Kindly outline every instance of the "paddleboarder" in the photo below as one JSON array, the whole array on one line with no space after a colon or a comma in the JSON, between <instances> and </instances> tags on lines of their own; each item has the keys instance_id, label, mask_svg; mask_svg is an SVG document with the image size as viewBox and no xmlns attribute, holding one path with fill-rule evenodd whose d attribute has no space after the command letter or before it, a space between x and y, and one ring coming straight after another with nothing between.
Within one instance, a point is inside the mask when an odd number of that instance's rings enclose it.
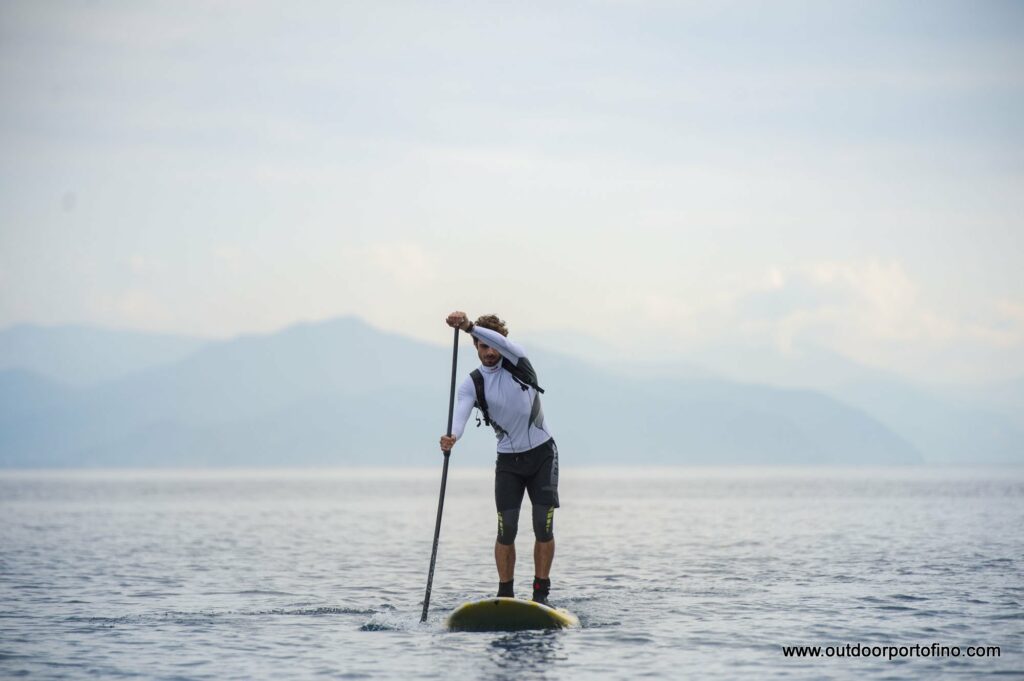
<instances>
[{"instance_id":1,"label":"paddleboarder","mask_svg":"<svg viewBox=\"0 0 1024 681\"><path fill-rule=\"evenodd\" d=\"M522 347L509 339L506 324L495 315L485 315L472 322L463 311L455 311L447 316L446 323L471 335L481 363L459 386L451 436L441 435L441 449L447 453L462 436L472 409L478 407L487 423L494 428L497 439L497 455L495 471L495 500L497 512L497 536L494 553L499 580L497 597L514 597L515 542L524 492L530 496L532 522L535 538L533 600L547 604L550 588L550 573L555 547L553 528L554 510L559 507L558 490L558 452L540 406L540 387L531 363Z\"/></svg>"}]
</instances>

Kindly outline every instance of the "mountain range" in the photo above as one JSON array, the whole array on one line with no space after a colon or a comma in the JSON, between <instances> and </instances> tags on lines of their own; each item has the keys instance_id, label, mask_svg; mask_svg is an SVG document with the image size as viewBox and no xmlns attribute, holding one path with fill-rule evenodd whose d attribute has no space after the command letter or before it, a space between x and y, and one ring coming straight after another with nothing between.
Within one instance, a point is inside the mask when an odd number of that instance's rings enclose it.
<instances>
[{"instance_id":1,"label":"mountain range","mask_svg":"<svg viewBox=\"0 0 1024 681\"><path fill-rule=\"evenodd\" d=\"M0 467L94 467L428 465L438 462L437 441L447 418L451 349L441 328L437 346L379 330L352 316L320 322L298 324L277 332L218 341L81 327L14 327L0 332ZM542 382L544 409L566 463L585 465L802 464L1021 463L1024 431L1014 406L1020 395L1009 382L1002 395L938 396L922 388L872 379L827 390L747 383L688 366L683 370L623 360L604 362L577 357L570 342L559 343L557 353L527 339L525 343ZM495 449L490 428L475 428L472 420L455 452L473 465L488 465ZM459 380L478 364L468 337L461 336Z\"/></svg>"}]
</instances>

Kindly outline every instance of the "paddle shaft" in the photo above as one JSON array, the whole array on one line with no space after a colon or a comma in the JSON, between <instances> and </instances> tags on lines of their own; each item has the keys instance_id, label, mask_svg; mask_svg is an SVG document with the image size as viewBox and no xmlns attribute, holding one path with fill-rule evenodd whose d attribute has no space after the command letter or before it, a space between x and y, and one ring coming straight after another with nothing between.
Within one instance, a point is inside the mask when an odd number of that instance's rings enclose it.
<instances>
[{"instance_id":1,"label":"paddle shaft","mask_svg":"<svg viewBox=\"0 0 1024 681\"><path fill-rule=\"evenodd\" d=\"M439 498L431 557L421 619L424 623L427 619L440 533L450 454L450 450L443 452L444 458ZM455 328L454 333L449 409L446 434L450 437L452 433L455 393L459 332L459 328Z\"/></svg>"}]
</instances>

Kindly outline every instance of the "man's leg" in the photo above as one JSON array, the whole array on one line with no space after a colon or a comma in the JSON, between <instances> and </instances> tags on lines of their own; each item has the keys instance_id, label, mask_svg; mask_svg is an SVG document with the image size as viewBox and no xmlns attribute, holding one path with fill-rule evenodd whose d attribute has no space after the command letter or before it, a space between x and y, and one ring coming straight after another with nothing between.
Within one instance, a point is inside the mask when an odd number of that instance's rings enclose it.
<instances>
[{"instance_id":1,"label":"man's leg","mask_svg":"<svg viewBox=\"0 0 1024 681\"><path fill-rule=\"evenodd\" d=\"M506 545L496 541L494 551L496 564L500 582L511 582L514 578L514 570L516 558L515 546L514 543Z\"/></svg>"},{"instance_id":2,"label":"man's leg","mask_svg":"<svg viewBox=\"0 0 1024 681\"><path fill-rule=\"evenodd\" d=\"M551 453L540 465L527 483L527 488L532 504L532 521L535 538L534 556L535 572L533 587L533 600L547 604L551 586L550 575L555 549L553 526L554 512L559 505L558 494L558 463L557 448L553 440L546 444Z\"/></svg>"},{"instance_id":3,"label":"man's leg","mask_svg":"<svg viewBox=\"0 0 1024 681\"><path fill-rule=\"evenodd\" d=\"M494 552L496 566L499 577L498 597L514 597L514 572L516 557L514 542L517 534L520 508L525 489L525 481L512 471L502 469L503 462L500 455L496 468L495 485L495 499L497 510L498 529Z\"/></svg>"},{"instance_id":4,"label":"man's leg","mask_svg":"<svg viewBox=\"0 0 1024 681\"><path fill-rule=\"evenodd\" d=\"M549 541L545 542L535 541L534 553L535 573L536 577L548 580L555 550L555 541L553 538Z\"/></svg>"},{"instance_id":5,"label":"man's leg","mask_svg":"<svg viewBox=\"0 0 1024 681\"><path fill-rule=\"evenodd\" d=\"M553 532L553 522L554 506L545 506L533 504L533 526L535 537L534 555L535 571L532 600L542 603L547 604L551 585L549 576L555 549L555 542Z\"/></svg>"},{"instance_id":6,"label":"man's leg","mask_svg":"<svg viewBox=\"0 0 1024 681\"><path fill-rule=\"evenodd\" d=\"M514 542L517 534L519 509L507 509L498 513L498 532L494 552L496 565L499 577L498 597L514 597L514 573L516 558L516 554Z\"/></svg>"}]
</instances>

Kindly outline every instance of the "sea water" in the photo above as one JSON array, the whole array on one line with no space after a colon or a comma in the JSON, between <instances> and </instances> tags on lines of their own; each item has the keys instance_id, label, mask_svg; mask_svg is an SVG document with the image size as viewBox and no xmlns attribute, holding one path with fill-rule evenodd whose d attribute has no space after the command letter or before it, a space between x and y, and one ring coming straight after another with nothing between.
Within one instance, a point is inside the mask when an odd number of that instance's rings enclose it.
<instances>
[{"instance_id":1,"label":"sea water","mask_svg":"<svg viewBox=\"0 0 1024 681\"><path fill-rule=\"evenodd\" d=\"M1024 677L1024 470L1017 468L806 468L586 469L563 463L551 599L579 615L581 628L560 632L448 633L443 618L460 603L495 591L493 474L453 458L428 621L420 623L440 482L440 467L412 470L10 471L0 473L0 677L193 679L368 678L376 679L891 678L906 679ZM532 573L531 529L520 527L517 595L528 598ZM833 657L786 657L784 645L832 646ZM929 656L871 655L872 647L916 645ZM966 650L980 646L986 655L968 657Z\"/></svg>"}]
</instances>

